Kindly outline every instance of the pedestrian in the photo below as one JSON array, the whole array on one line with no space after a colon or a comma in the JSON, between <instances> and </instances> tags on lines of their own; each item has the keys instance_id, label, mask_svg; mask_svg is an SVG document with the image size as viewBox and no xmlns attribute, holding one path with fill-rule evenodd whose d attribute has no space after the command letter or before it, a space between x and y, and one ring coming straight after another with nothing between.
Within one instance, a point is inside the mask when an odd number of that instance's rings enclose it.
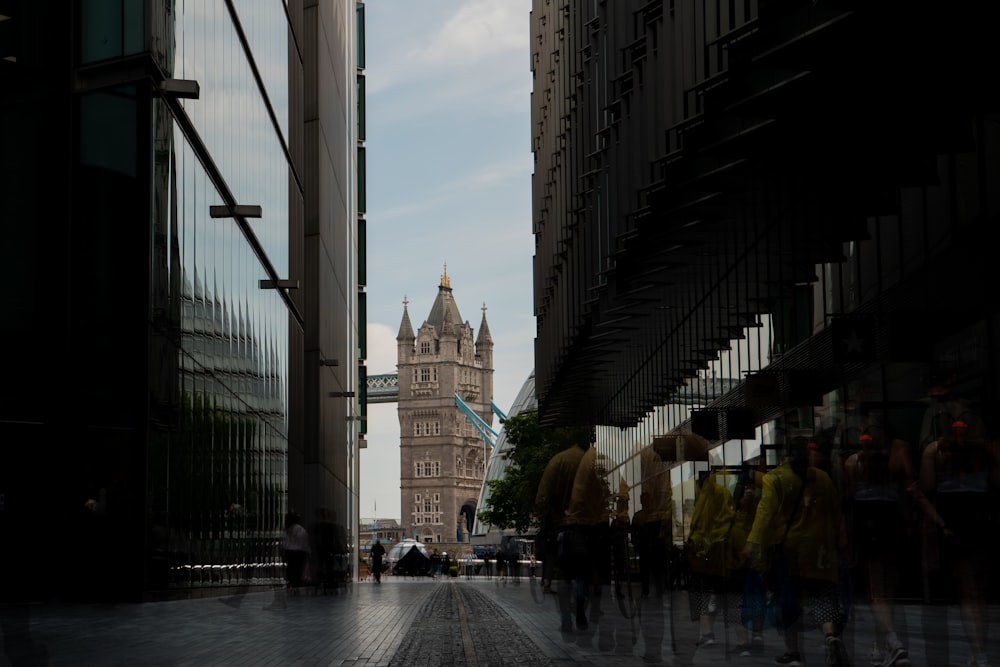
<instances>
[{"instance_id":1,"label":"pedestrian","mask_svg":"<svg viewBox=\"0 0 1000 667\"><path fill-rule=\"evenodd\" d=\"M504 555L507 568L508 578L515 583L519 583L520 552L518 543L512 538L507 541Z\"/></svg>"},{"instance_id":2,"label":"pedestrian","mask_svg":"<svg viewBox=\"0 0 1000 667\"><path fill-rule=\"evenodd\" d=\"M691 573L690 602L692 620L699 622L699 638L695 645L700 648L709 648L717 644L714 632L715 619L719 609L732 606L723 602L727 592L727 565L726 558L729 547L730 533L735 519L735 505L728 489L715 472L705 472L699 484L688 537L685 547Z\"/></svg>"},{"instance_id":3,"label":"pedestrian","mask_svg":"<svg viewBox=\"0 0 1000 667\"><path fill-rule=\"evenodd\" d=\"M377 537L371 548L372 568L376 583L380 585L383 566L383 558L386 552L384 547Z\"/></svg>"},{"instance_id":4,"label":"pedestrian","mask_svg":"<svg viewBox=\"0 0 1000 667\"><path fill-rule=\"evenodd\" d=\"M877 643L872 653L873 663L877 658L884 667L910 665L908 654L896 632L893 604L895 597L900 562L906 557L907 520L904 501L916 491L916 474L912 466L908 442L897 438L888 438L881 429L871 429L859 437L860 450L846 459L844 472L845 498L851 529L849 536L852 554L860 568L860 580L871 606L879 639L883 640L885 652Z\"/></svg>"},{"instance_id":5,"label":"pedestrian","mask_svg":"<svg viewBox=\"0 0 1000 667\"><path fill-rule=\"evenodd\" d=\"M291 511L286 514L285 531L283 542L284 558L286 566L286 579L288 588L294 595L304 582L307 576L307 567L310 550L310 543L309 536L306 530L301 524L301 518L296 512Z\"/></svg>"},{"instance_id":6,"label":"pedestrian","mask_svg":"<svg viewBox=\"0 0 1000 667\"><path fill-rule=\"evenodd\" d=\"M473 578L473 556L471 552L467 552L465 556L465 572L467 580Z\"/></svg>"},{"instance_id":7,"label":"pedestrian","mask_svg":"<svg viewBox=\"0 0 1000 667\"><path fill-rule=\"evenodd\" d=\"M443 552L441 565L444 577L448 577L451 576L451 559L448 552Z\"/></svg>"},{"instance_id":8,"label":"pedestrian","mask_svg":"<svg viewBox=\"0 0 1000 667\"><path fill-rule=\"evenodd\" d=\"M604 455L591 446L582 457L574 479L569 507L566 514L566 525L576 536L577 545L570 559L570 569L573 573L577 630L586 631L596 624L600 651L614 649L616 624L620 615L602 610L602 602L613 600L610 594L612 545L610 521L612 493L607 474L612 467Z\"/></svg>"},{"instance_id":9,"label":"pedestrian","mask_svg":"<svg viewBox=\"0 0 1000 667\"><path fill-rule=\"evenodd\" d=\"M775 665L796 667L804 664L799 645L799 631L803 625L803 609L809 609L824 635L827 664L842 667L851 665L849 655L841 637L843 620L838 588L840 560L846 546L846 535L842 519L839 495L829 475L820 469L809 467L809 440L798 436L790 442L787 460L763 476L761 497L753 524L741 554L742 559L750 562L767 574L768 585L773 587L778 628L783 635L786 652L775 659Z\"/></svg>"},{"instance_id":10,"label":"pedestrian","mask_svg":"<svg viewBox=\"0 0 1000 667\"><path fill-rule=\"evenodd\" d=\"M336 521L337 515L335 511L317 507L315 523L311 527L310 534L312 551L314 562L311 569L315 576L317 585L321 587L324 593L336 593L343 583L350 580L349 561L345 527Z\"/></svg>"},{"instance_id":11,"label":"pedestrian","mask_svg":"<svg viewBox=\"0 0 1000 667\"><path fill-rule=\"evenodd\" d=\"M734 605L732 609L738 613L736 646L729 650L731 654L747 657L755 655L762 655L764 651L764 639L763 634L766 615L766 588L761 574L740 558L755 518L760 492L758 481L764 474L757 470L748 470L740 479L733 494L736 510L730 534L730 547L727 551L727 566L730 571L728 585L731 591L741 593L734 596Z\"/></svg>"},{"instance_id":12,"label":"pedestrian","mask_svg":"<svg viewBox=\"0 0 1000 667\"><path fill-rule=\"evenodd\" d=\"M670 566L673 543L673 511L672 488L670 483L669 462L677 450L677 439L659 438L640 452L641 483L640 508L632 517L629 528L638 557L640 592L639 620L645 648L642 658L647 663L662 663L662 650L666 629L665 606L673 607L666 598L670 585ZM673 618L672 614L669 618L672 638Z\"/></svg>"},{"instance_id":13,"label":"pedestrian","mask_svg":"<svg viewBox=\"0 0 1000 667\"><path fill-rule=\"evenodd\" d=\"M576 555L587 550L584 536L567 523L567 512L572 498L573 486L578 468L593 439L587 428L574 431L562 431L567 440L567 447L552 457L544 469L535 500L535 512L540 524L541 543L543 550L543 587L551 585L558 569L561 579L556 588L561 633L573 633L572 597L576 576ZM581 594L580 624L586 628L586 616L582 604L583 595ZM497 557L498 577L500 574L501 558L498 552Z\"/></svg>"},{"instance_id":14,"label":"pedestrian","mask_svg":"<svg viewBox=\"0 0 1000 667\"><path fill-rule=\"evenodd\" d=\"M990 664L987 652L989 623L985 594L989 590L995 550L990 536L995 532L995 512L997 492L1000 487L1000 440L996 426L987 430L981 416L967 412L954 418L946 432L929 444L923 452L920 471L922 493L930 500L931 507L925 513L925 519L933 529L928 531L935 539L932 567L951 574L952 591L959 605L966 644L970 653L968 664L980 667Z\"/></svg>"}]
</instances>

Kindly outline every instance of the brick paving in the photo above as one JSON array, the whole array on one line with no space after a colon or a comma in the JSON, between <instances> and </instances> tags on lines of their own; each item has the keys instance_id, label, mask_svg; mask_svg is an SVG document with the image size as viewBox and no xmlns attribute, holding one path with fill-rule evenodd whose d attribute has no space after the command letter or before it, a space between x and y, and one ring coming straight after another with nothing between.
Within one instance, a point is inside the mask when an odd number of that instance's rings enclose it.
<instances>
[{"instance_id":1,"label":"brick paving","mask_svg":"<svg viewBox=\"0 0 1000 667\"><path fill-rule=\"evenodd\" d=\"M448 665L475 667L522 665L541 667L572 665L617 666L641 664L646 649L643 628L613 610L587 632L561 633L554 595L533 595L530 580L503 583L484 579L417 579L385 577L382 584L356 582L338 595L288 595L266 591L226 597L126 605L60 605L0 606L0 667L28 665L175 666L233 665L398 667ZM728 664L751 667L773 664L774 656L781 652L776 631L766 631L767 651L759 657L726 656L735 639L717 622L718 646L696 650L697 625L689 619L685 594L676 591L664 617L663 664L681 666ZM964 665L967 659L956 608L910 605L899 610L910 629L909 646L914 665ZM845 636L856 666L867 667L873 640L869 610L860 607ZM813 630L803 640L808 665L823 664L822 638ZM991 637L997 637L998 608L990 607Z\"/></svg>"}]
</instances>

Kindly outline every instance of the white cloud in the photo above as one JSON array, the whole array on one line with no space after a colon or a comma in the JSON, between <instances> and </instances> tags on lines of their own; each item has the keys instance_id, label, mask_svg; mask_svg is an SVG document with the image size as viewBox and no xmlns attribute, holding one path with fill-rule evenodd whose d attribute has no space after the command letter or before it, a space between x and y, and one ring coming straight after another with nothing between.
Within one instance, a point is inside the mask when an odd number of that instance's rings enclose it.
<instances>
[{"instance_id":1,"label":"white cloud","mask_svg":"<svg viewBox=\"0 0 1000 667\"><path fill-rule=\"evenodd\" d=\"M461 106L464 113L494 115L527 108L530 90L529 47L529 0L465 0L460 2L420 4L421 12L404 11L397 19L409 28L401 32L387 7L399 2L370 3L366 12L376 14L367 21L369 33L384 25L385 33L369 34L366 67L366 92L373 108L381 95L412 89L406 105L385 106L383 111L397 121L442 112ZM371 107L369 113L380 113Z\"/></svg>"},{"instance_id":2,"label":"white cloud","mask_svg":"<svg viewBox=\"0 0 1000 667\"><path fill-rule=\"evenodd\" d=\"M412 50L407 56L421 66L472 67L487 59L507 56L512 52L527 52L529 40L527 3L491 0L476 0L464 4L439 30L429 44Z\"/></svg>"},{"instance_id":3,"label":"white cloud","mask_svg":"<svg viewBox=\"0 0 1000 667\"><path fill-rule=\"evenodd\" d=\"M366 363L369 375L387 374L396 373L397 359L396 336L398 330L398 324L394 327L383 323L369 322L367 326L367 352L368 356ZM400 319L402 315L402 306L400 306Z\"/></svg>"}]
</instances>

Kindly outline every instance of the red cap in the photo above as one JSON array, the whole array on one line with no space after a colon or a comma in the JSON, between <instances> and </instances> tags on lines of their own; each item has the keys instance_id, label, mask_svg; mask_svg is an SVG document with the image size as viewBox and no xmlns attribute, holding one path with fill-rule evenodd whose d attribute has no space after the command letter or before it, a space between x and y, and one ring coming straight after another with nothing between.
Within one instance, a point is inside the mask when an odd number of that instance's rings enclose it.
<instances>
[{"instance_id":1,"label":"red cap","mask_svg":"<svg viewBox=\"0 0 1000 667\"><path fill-rule=\"evenodd\" d=\"M951 427L953 432L966 431L968 430L968 425L965 421L957 420L952 423Z\"/></svg>"},{"instance_id":2,"label":"red cap","mask_svg":"<svg viewBox=\"0 0 1000 667\"><path fill-rule=\"evenodd\" d=\"M873 445L873 437L869 434L865 433L860 436L859 440L862 447L867 447Z\"/></svg>"},{"instance_id":3,"label":"red cap","mask_svg":"<svg viewBox=\"0 0 1000 667\"><path fill-rule=\"evenodd\" d=\"M820 446L815 442L809 442L807 446L809 450L819 450Z\"/></svg>"}]
</instances>

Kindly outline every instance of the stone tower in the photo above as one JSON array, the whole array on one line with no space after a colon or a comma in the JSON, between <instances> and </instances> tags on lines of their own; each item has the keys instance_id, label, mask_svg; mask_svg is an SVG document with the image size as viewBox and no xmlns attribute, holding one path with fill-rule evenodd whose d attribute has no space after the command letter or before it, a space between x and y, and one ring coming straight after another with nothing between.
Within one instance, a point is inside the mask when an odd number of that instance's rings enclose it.
<instances>
[{"instance_id":1,"label":"stone tower","mask_svg":"<svg viewBox=\"0 0 1000 667\"><path fill-rule=\"evenodd\" d=\"M432 544L442 544L445 550L460 543L467 544L490 452L488 446L455 401L456 394L486 422L492 425L493 369L493 343L487 323L485 305L477 339L471 325L461 319L445 266L436 297L428 317L414 334L406 301L397 340L401 474L401 522L405 535Z\"/></svg>"}]
</instances>

